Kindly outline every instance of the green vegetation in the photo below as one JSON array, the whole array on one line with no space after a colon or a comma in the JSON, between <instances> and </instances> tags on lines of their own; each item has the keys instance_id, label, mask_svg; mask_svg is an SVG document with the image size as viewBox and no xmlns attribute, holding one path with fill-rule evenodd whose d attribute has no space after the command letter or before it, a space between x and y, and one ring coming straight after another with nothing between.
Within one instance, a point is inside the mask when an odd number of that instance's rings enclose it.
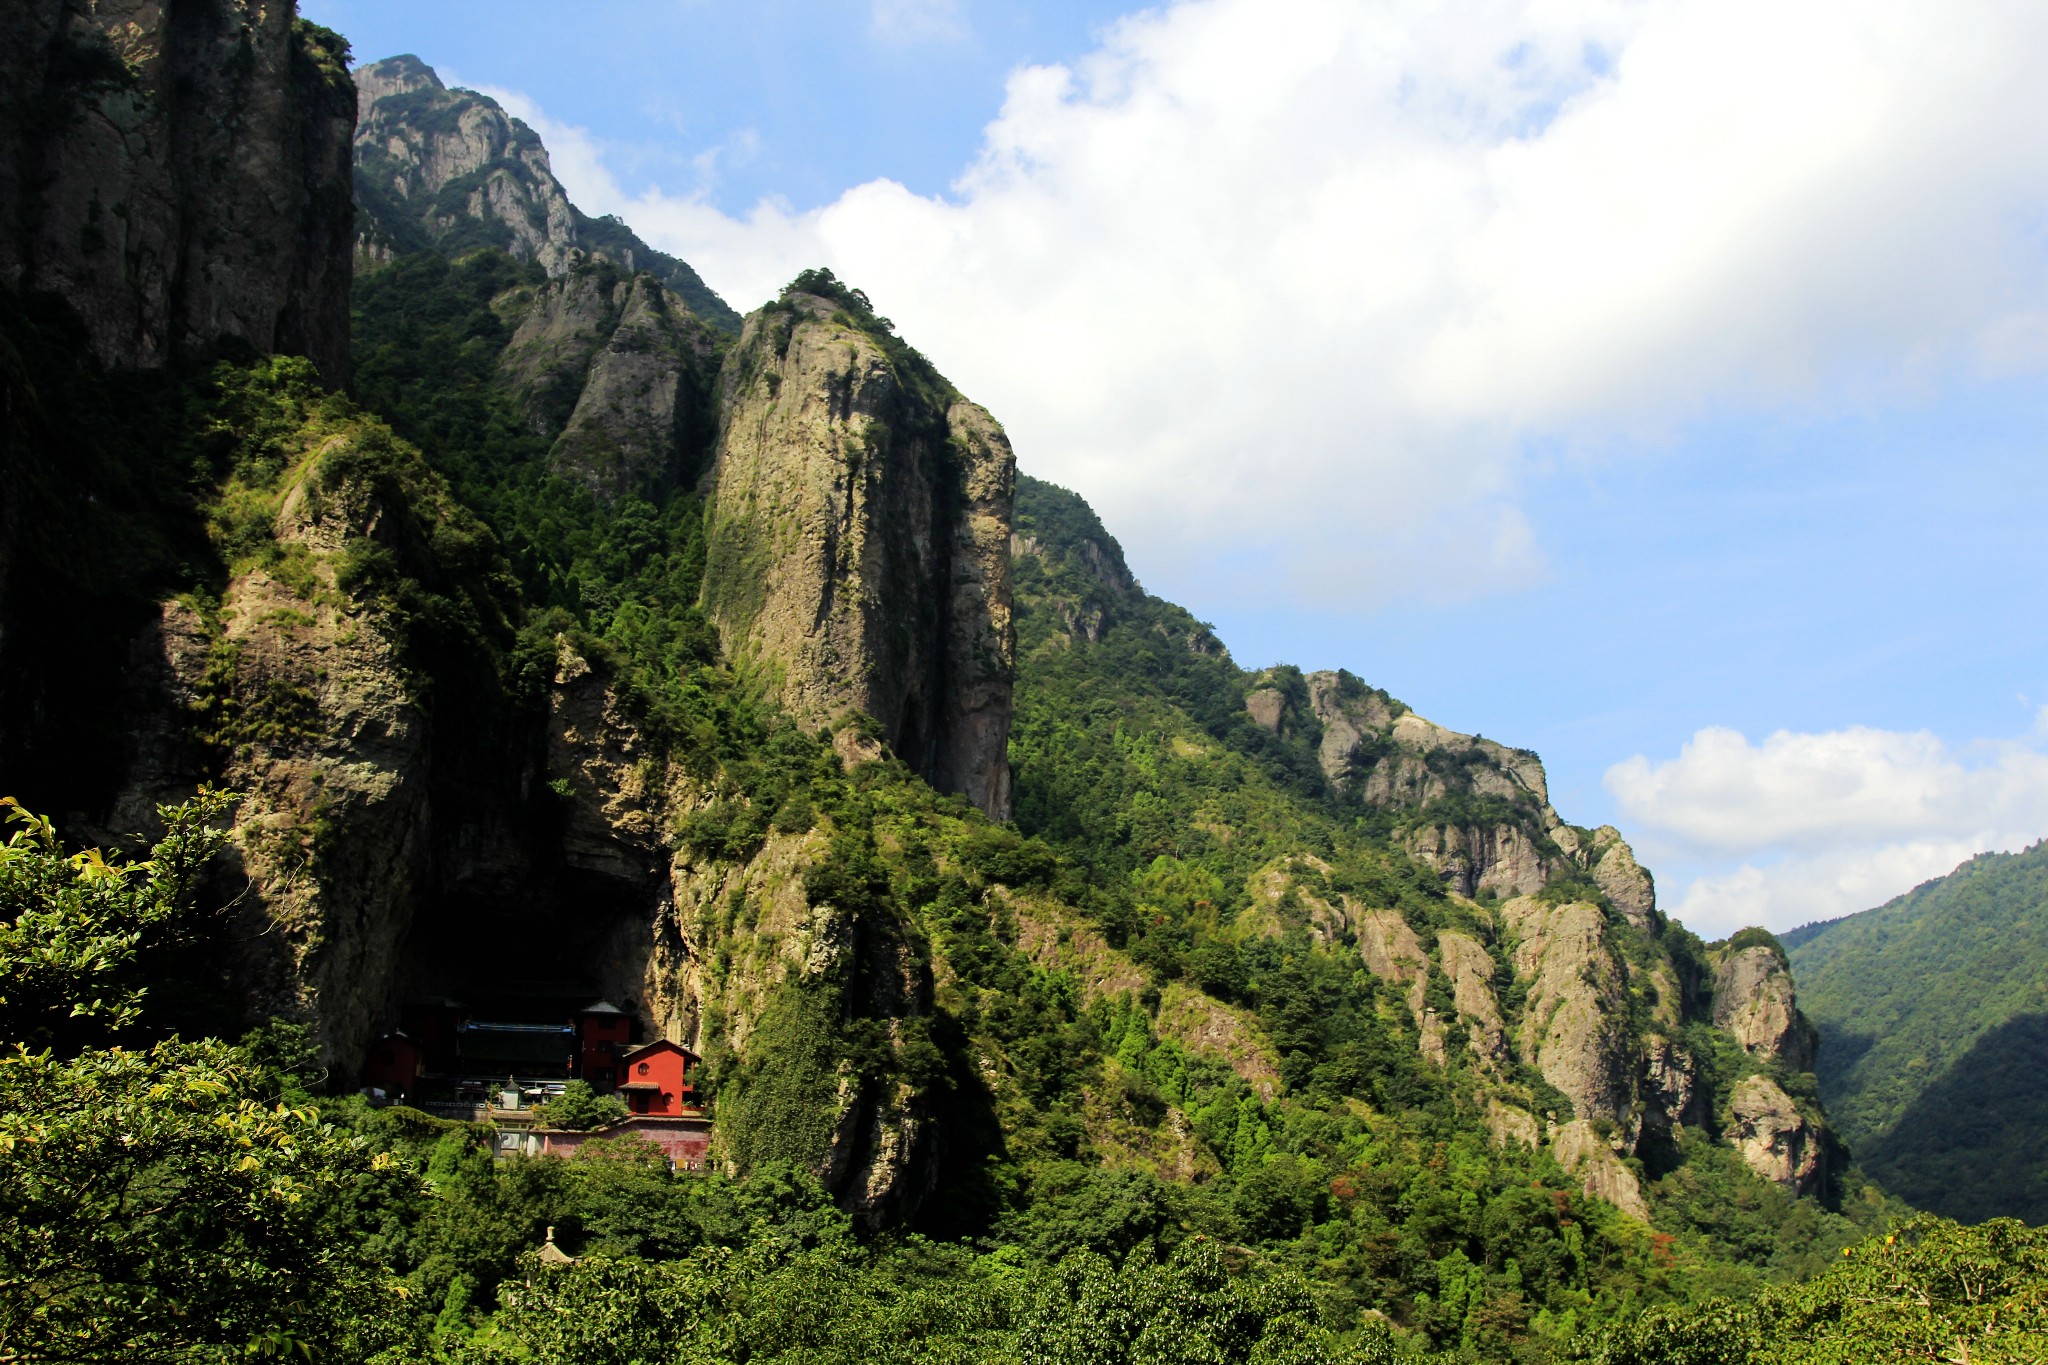
<instances>
[{"instance_id":1,"label":"green vegetation","mask_svg":"<svg viewBox=\"0 0 2048 1365\"><path fill-rule=\"evenodd\" d=\"M1879 908L1784 935L1799 986L1800 1006L1820 1030L1819 1094L1864 1168L1888 1188L1918 1206L1967 1220L2010 1215L2034 1224L2048 1222L2048 1162L2037 1137L2048 1129L2048 1100L2037 1081L2048 1050L2048 991L2042 975L2048 960L2048 844L2017 854L1985 854Z\"/></svg>"},{"instance_id":2,"label":"green vegetation","mask_svg":"<svg viewBox=\"0 0 2048 1365\"><path fill-rule=\"evenodd\" d=\"M162 813L168 832L144 860L63 851L47 822L11 807L20 828L0 851L1 978L7 991L0 1054L0 1357L35 1361L126 1359L226 1360L256 1353L361 1360L404 1338L404 1322L392 1315L404 1288L381 1266L369 1240L379 1210L402 1198L411 1179L395 1159L320 1118L302 1091L263 1063L261 1046L169 1039L138 1047L132 1041L147 1018L150 986L179 935L201 932L194 879L224 838L207 827L228 799L216 794Z\"/></svg>"},{"instance_id":3,"label":"green vegetation","mask_svg":"<svg viewBox=\"0 0 2048 1365\"><path fill-rule=\"evenodd\" d=\"M629 1111L624 1102L613 1095L599 1095L584 1079L572 1079L567 1082L562 1094L534 1108L534 1121L539 1126L573 1130L587 1130L599 1128L625 1118Z\"/></svg>"},{"instance_id":4,"label":"green vegetation","mask_svg":"<svg viewBox=\"0 0 2048 1365\"><path fill-rule=\"evenodd\" d=\"M2048 1234L2003 1218L1972 1228L1923 1214L1905 1222L1893 1232L1844 1251L1839 1264L1805 1283L1767 1290L1746 1304L1720 1301L1685 1309L1657 1310L1586 1345L1569 1357L1609 1365L1823 1365L1885 1361L1970 1362L1974 1365L2026 1365L2048 1357Z\"/></svg>"}]
</instances>

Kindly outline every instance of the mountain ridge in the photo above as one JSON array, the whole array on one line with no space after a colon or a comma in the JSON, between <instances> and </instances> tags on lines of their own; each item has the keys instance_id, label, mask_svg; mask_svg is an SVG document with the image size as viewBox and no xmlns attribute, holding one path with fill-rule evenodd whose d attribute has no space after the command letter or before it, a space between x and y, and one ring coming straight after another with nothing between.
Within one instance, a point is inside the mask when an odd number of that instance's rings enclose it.
<instances>
[{"instance_id":1,"label":"mountain ridge","mask_svg":"<svg viewBox=\"0 0 2048 1365\"><path fill-rule=\"evenodd\" d=\"M1970 1217L2013 1214L2035 1223L2048 1218L2048 1165L2032 1155L2028 1137L2048 1122L2048 1110L2032 1102L2033 1086L2014 1082L2041 1062L2048 1004L2048 841L2015 853L1984 853L1876 908L1785 935L1807 1008L1822 1032L1817 1067L1822 1093L1862 1160L1903 1196L1935 1211Z\"/></svg>"},{"instance_id":2,"label":"mountain ridge","mask_svg":"<svg viewBox=\"0 0 2048 1365\"><path fill-rule=\"evenodd\" d=\"M359 65L354 72L359 104L354 155L358 193L355 254L359 267L372 269L399 254L431 247L454 254L480 246L499 246L519 260L536 260L551 277L562 275L585 254L610 259L628 274L647 272L680 297L696 316L724 333L737 334L740 318L687 263L649 246L616 217L590 217L573 204L554 175L539 136L485 94L445 86L432 68L410 53Z\"/></svg>"}]
</instances>

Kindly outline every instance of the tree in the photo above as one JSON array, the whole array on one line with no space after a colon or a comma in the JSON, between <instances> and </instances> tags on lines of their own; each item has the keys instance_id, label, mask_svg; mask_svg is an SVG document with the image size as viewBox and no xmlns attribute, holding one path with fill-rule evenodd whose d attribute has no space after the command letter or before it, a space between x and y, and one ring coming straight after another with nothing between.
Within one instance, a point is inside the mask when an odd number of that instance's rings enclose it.
<instances>
[{"instance_id":1,"label":"tree","mask_svg":"<svg viewBox=\"0 0 2048 1365\"><path fill-rule=\"evenodd\" d=\"M350 1220L412 1194L413 1178L390 1156L323 1122L312 1108L268 1093L267 1079L240 1048L212 1040L163 1043L146 1051L92 1050L67 1060L21 1048L0 1060L0 1361L209 1360L295 1353L317 1359L360 1359L405 1339L403 1288L366 1253Z\"/></svg>"},{"instance_id":2,"label":"tree","mask_svg":"<svg viewBox=\"0 0 2048 1365\"><path fill-rule=\"evenodd\" d=\"M17 827L0 848L0 1039L40 1044L79 1039L129 1026L139 1017L147 988L140 958L189 936L199 921L196 900L201 873L227 837L211 823L234 803L235 793L203 791L191 803L158 808L167 830L145 860L127 860L92 849L67 855L49 819L28 812L11 798L0 798L0 812Z\"/></svg>"},{"instance_id":3,"label":"tree","mask_svg":"<svg viewBox=\"0 0 2048 1365\"><path fill-rule=\"evenodd\" d=\"M67 855L48 821L6 803L19 828L0 851L0 1195L0 1361L209 1360L290 1354L323 1359L360 1359L405 1341L412 1316L401 1312L403 1289L366 1249L364 1235L395 1202L417 1196L417 1182L392 1156L325 1122L301 1093L249 1049L214 1040L81 1049L66 1057L51 1047L136 1023L154 950L175 942L194 924L200 871L225 838L209 824L234 798L214 792L160 812L168 830L144 861L113 860L96 851Z\"/></svg>"},{"instance_id":4,"label":"tree","mask_svg":"<svg viewBox=\"0 0 2048 1365\"><path fill-rule=\"evenodd\" d=\"M534 1112L535 1121L542 1126L574 1130L591 1130L624 1119L630 1113L625 1103L613 1095L598 1095L585 1080L573 1079L566 1083L562 1094L538 1106Z\"/></svg>"}]
</instances>

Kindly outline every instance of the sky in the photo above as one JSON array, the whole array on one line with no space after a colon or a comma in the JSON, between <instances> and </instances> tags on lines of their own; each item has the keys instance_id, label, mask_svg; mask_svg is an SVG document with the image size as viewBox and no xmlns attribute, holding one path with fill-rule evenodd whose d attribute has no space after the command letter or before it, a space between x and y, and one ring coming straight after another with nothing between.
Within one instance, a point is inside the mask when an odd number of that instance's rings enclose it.
<instances>
[{"instance_id":1,"label":"sky","mask_svg":"<svg viewBox=\"0 0 2048 1365\"><path fill-rule=\"evenodd\" d=\"M2048 7L2011 0L1942 7L1904 0L1190 0L1160 4L970 0L613 0L572 9L523 0L302 0L302 12L345 33L362 61L408 51L535 125L573 199L691 262L736 308L754 308L803 267L829 265L1009 430L1023 470L1081 491L1102 514L1146 586L1212 622L1240 663L1347 667L1440 723L1538 750L1565 819L1618 825L1657 875L1661 904L1710 938L1754 922L1782 929L1871 907L1985 849L2022 847L2048 834L2048 536L2048 87L2032 68L2048 42Z\"/></svg>"}]
</instances>

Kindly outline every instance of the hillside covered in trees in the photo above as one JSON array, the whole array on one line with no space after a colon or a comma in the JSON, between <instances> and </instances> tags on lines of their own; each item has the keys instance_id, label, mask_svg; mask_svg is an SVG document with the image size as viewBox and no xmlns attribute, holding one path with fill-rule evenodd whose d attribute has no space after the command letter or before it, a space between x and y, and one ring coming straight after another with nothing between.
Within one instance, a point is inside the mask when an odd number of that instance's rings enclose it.
<instances>
[{"instance_id":1,"label":"hillside covered in trees","mask_svg":"<svg viewBox=\"0 0 2048 1365\"><path fill-rule=\"evenodd\" d=\"M2048 1127L2048 1102L2036 1080L2048 1052L2048 844L2016 854L1985 854L1881 907L1786 934L1804 1007L1821 1030L1817 1069L1823 1099L1864 1166L1888 1188L1916 1205L1966 1220L2015 1215L2034 1225L2048 1219L2048 1164L2037 1139Z\"/></svg>"}]
</instances>

